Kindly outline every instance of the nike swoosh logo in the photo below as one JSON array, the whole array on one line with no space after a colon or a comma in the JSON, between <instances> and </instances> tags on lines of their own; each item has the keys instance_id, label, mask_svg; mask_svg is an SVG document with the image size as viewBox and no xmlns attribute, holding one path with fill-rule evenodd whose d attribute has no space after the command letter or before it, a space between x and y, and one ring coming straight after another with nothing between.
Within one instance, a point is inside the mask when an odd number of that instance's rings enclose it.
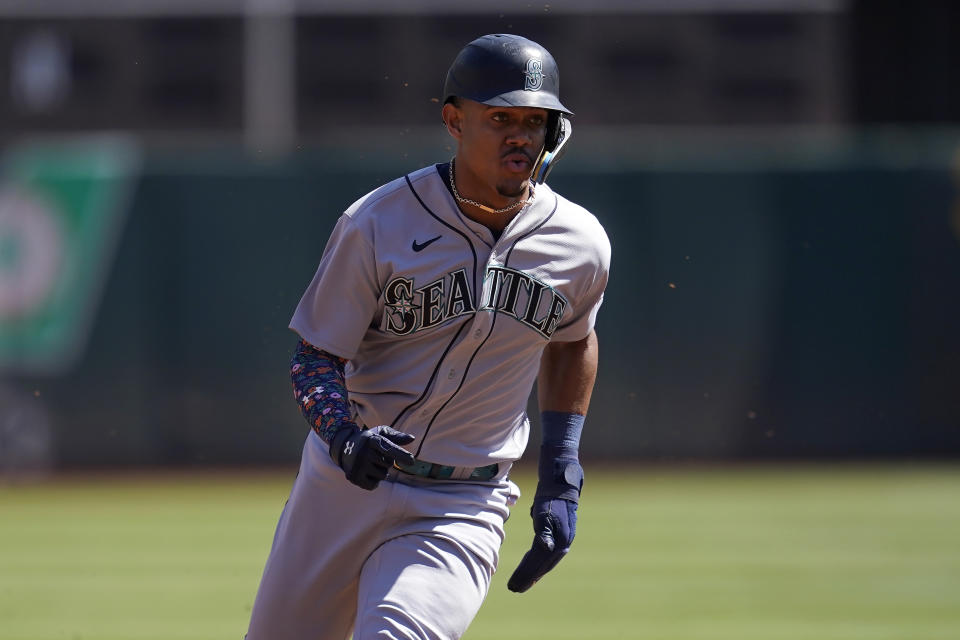
<instances>
[{"instance_id":1,"label":"nike swoosh logo","mask_svg":"<svg viewBox=\"0 0 960 640\"><path fill-rule=\"evenodd\" d=\"M413 252L420 252L434 242L440 239L443 235L439 235L422 243L418 243L414 238L412 245Z\"/></svg>"}]
</instances>

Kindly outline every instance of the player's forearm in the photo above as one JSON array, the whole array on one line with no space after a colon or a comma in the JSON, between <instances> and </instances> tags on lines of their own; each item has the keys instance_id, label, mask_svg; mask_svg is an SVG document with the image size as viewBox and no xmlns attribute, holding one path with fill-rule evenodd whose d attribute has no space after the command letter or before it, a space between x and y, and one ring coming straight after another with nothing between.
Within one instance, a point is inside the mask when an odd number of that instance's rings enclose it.
<instances>
[{"instance_id":1,"label":"player's forearm","mask_svg":"<svg viewBox=\"0 0 960 640\"><path fill-rule=\"evenodd\" d=\"M312 428L326 443L330 443L337 432L355 425L351 418L346 387L344 371L346 360L314 347L301 339L291 360L291 378L294 390L294 396L302 413Z\"/></svg>"},{"instance_id":2,"label":"player's forearm","mask_svg":"<svg viewBox=\"0 0 960 640\"><path fill-rule=\"evenodd\" d=\"M598 360L598 347L595 333L591 332L585 339L575 342L549 344L542 355L538 383L539 402L541 411L542 439L539 455L539 480L537 495L577 501L582 480L582 470L579 464L579 450L580 438L596 375Z\"/></svg>"},{"instance_id":3,"label":"player's forearm","mask_svg":"<svg viewBox=\"0 0 960 640\"><path fill-rule=\"evenodd\" d=\"M567 554L575 536L577 509L583 484L583 470L579 461L579 443L597 369L598 354L596 335L592 333L579 342L549 344L542 355L538 383L538 390L541 413L542 437L538 461L538 483L531 511L535 534L534 543L508 581L510 591L525 592Z\"/></svg>"},{"instance_id":4,"label":"player's forearm","mask_svg":"<svg viewBox=\"0 0 960 640\"><path fill-rule=\"evenodd\" d=\"M591 332L585 339L575 342L549 343L542 354L538 379L538 397L540 410L579 414L585 417L588 409L597 372L598 362L598 344L595 332Z\"/></svg>"}]
</instances>

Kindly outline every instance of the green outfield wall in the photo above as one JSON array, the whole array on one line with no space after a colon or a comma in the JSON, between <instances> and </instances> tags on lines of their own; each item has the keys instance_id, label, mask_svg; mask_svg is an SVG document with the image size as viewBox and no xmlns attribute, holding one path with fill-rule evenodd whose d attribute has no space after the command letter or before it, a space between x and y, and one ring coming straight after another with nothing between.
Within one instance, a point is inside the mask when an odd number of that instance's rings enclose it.
<instances>
[{"instance_id":1,"label":"green outfield wall","mask_svg":"<svg viewBox=\"0 0 960 640\"><path fill-rule=\"evenodd\" d=\"M960 135L937 134L910 138L890 135L808 146L803 140L758 143L648 138L612 147L588 134L552 176L553 188L594 211L608 230L614 248L611 279L598 325L602 360L583 446L585 456L667 460L790 457L954 457L960 454L960 207L952 154ZM361 194L438 156L428 147L409 154L395 143L371 161L355 151L313 149L280 161L267 162L233 151L144 150L111 249L104 249L103 286L95 295L89 329L61 367L32 368L28 345L7 351L0 383L1 460L31 459L42 448L53 465L272 463L296 459L306 428L292 400L286 366L295 341L286 324L321 255L327 235L340 212ZM8 264L19 254L8 247Z\"/></svg>"}]
</instances>

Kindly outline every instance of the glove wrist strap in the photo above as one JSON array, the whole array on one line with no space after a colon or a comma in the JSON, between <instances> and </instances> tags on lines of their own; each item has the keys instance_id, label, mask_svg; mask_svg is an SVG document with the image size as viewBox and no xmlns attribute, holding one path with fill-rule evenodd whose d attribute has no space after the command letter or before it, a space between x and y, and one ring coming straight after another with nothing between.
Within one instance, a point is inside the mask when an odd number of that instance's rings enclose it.
<instances>
[{"instance_id":1,"label":"glove wrist strap","mask_svg":"<svg viewBox=\"0 0 960 640\"><path fill-rule=\"evenodd\" d=\"M344 443L361 430L356 424L349 423L341 426L341 428L334 433L330 440L329 451L331 457L336 464L342 467L342 455Z\"/></svg>"}]
</instances>

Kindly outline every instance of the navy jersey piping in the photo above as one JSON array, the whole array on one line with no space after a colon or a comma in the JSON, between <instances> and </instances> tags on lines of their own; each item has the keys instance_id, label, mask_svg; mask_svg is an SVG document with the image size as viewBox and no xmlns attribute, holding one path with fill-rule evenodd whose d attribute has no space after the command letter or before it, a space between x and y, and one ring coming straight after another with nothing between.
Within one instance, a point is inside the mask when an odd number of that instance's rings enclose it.
<instances>
[{"instance_id":1,"label":"navy jersey piping","mask_svg":"<svg viewBox=\"0 0 960 640\"><path fill-rule=\"evenodd\" d=\"M433 384L445 358L467 325L467 323L463 322L437 362L435 367L427 383L419 397L400 411L390 424L394 426L412 408L420 403L424 398ZM473 281L476 288L478 261L476 251L472 243L465 234L437 216L425 203L416 191L408 175L406 175L405 179L410 190L419 203L430 216L462 237L470 248L473 256ZM429 425L421 439L415 455L419 455L429 431Z\"/></svg>"},{"instance_id":2,"label":"navy jersey piping","mask_svg":"<svg viewBox=\"0 0 960 640\"><path fill-rule=\"evenodd\" d=\"M509 265L509 260L513 250L519 242L537 231L551 219L555 213L558 207L558 198L555 196L554 206L550 213L538 224L532 229L515 240L508 251L504 264L505 267Z\"/></svg>"},{"instance_id":3,"label":"navy jersey piping","mask_svg":"<svg viewBox=\"0 0 960 640\"><path fill-rule=\"evenodd\" d=\"M427 435L436 419L444 409L456 396L462 388L469 373L469 370L476 356L492 335L498 318L499 309L494 303L493 318L487 335L471 356L466 365L458 387L450 397L438 409L434 414L430 421L414 456L419 456L422 447ZM513 250L520 241L526 238L541 228L546 222L550 220L557 210L558 205L558 201L555 197L555 202L553 210L537 225L531 230L517 238L511 245L504 262L504 266L508 266L510 256Z\"/></svg>"}]
</instances>

